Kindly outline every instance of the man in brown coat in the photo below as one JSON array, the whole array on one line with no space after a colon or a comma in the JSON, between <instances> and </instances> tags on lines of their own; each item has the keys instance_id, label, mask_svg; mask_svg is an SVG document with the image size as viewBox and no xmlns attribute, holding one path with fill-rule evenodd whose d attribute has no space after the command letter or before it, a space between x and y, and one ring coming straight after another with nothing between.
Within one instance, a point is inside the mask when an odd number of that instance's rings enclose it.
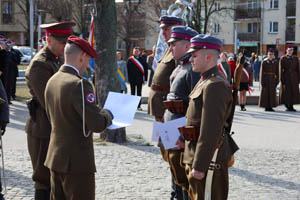
<instances>
[{"instance_id":1,"label":"man in brown coat","mask_svg":"<svg viewBox=\"0 0 300 200\"><path fill-rule=\"evenodd\" d=\"M39 52L33 59L27 69L25 74L27 86L32 97L32 99L27 102L30 115L27 121L26 126L28 149L31 159L33 170L32 178L35 183L35 199L41 200L50 198L50 170L43 165L46 157L50 138L51 127L45 111L45 104L44 93L46 85L50 77L56 73L62 63L60 56L63 56L64 48L66 39L72 32L72 27L76 24L73 22L62 22L60 23L44 24L40 27L46 29L46 35L47 45L42 49Z\"/></svg>"},{"instance_id":2,"label":"man in brown coat","mask_svg":"<svg viewBox=\"0 0 300 200\"><path fill-rule=\"evenodd\" d=\"M201 78L189 96L190 99L186 115L187 118L185 127L181 127L180 131L185 140L185 146L183 162L184 163L189 183L189 194L192 200L204 200L204 196L211 196L211 200L226 200L228 195L228 168L227 164L231 156L227 135L223 132L232 107L232 95L230 85L218 68L217 63L222 43L220 39L210 36L200 34L191 39L191 47L189 51L193 54L191 56L192 70L196 72L201 72Z\"/></svg>"},{"instance_id":3,"label":"man in brown coat","mask_svg":"<svg viewBox=\"0 0 300 200\"><path fill-rule=\"evenodd\" d=\"M280 104L285 104L287 112L288 111L296 111L293 106L295 104L299 104L300 102L299 84L300 82L299 61L297 57L293 55L293 47L288 47L287 50L287 54L281 57L279 63L279 69L280 89L279 100Z\"/></svg>"},{"instance_id":4,"label":"man in brown coat","mask_svg":"<svg viewBox=\"0 0 300 200\"><path fill-rule=\"evenodd\" d=\"M163 102L166 98L166 96L170 89L170 85L169 78L173 70L175 69L176 65L169 47L165 51L164 55L158 63L154 74L150 91L148 101L148 114L155 116L156 121L163 121L163 117L165 109ZM170 39L171 35L171 30L173 26L179 25L183 25L184 21L181 18L169 16L162 16L160 19L161 24L160 27L162 30L163 37L166 43Z\"/></svg>"},{"instance_id":5,"label":"man in brown coat","mask_svg":"<svg viewBox=\"0 0 300 200\"><path fill-rule=\"evenodd\" d=\"M200 73L194 72L192 70L192 66L189 60L191 55L186 53L190 47L190 39L198 34L197 31L185 26L176 26L172 28L171 38L168 42L170 45L170 49L174 58L178 63L178 65L171 75L170 78L170 91L167 96L167 100L164 102L167 108L164 114L164 120L165 122L183 117L185 116L186 109L188 104L188 96L200 78ZM180 159L184 149L184 139L180 136L177 142L178 147L167 151L168 159L169 164L172 175L172 186L171 199L184 200L188 200L188 181L186 176L184 166L183 168L180 162Z\"/></svg>"},{"instance_id":6,"label":"man in brown coat","mask_svg":"<svg viewBox=\"0 0 300 200\"><path fill-rule=\"evenodd\" d=\"M268 52L268 58L264 59L261 65L260 72L260 82L262 87L261 90L259 101L259 106L265 108L265 111L274 111L273 107L277 107L276 96L276 87L279 81L278 72L279 67L278 66L278 61L275 59L274 52L271 48Z\"/></svg>"},{"instance_id":7,"label":"man in brown coat","mask_svg":"<svg viewBox=\"0 0 300 200\"><path fill-rule=\"evenodd\" d=\"M101 110L96 104L95 96L92 85L86 80L82 78L83 71L86 71L90 59L97 56L96 51L91 47L87 41L79 37L73 36L69 36L65 49L65 63L55 75L51 77L47 84L45 91L45 103L46 111L52 126L50 143L45 164L51 171L51 200L58 200L64 199L71 200L95 200L95 174L96 170L94 158L93 139L92 132L102 132L107 126L111 125L113 116L109 110Z\"/></svg>"},{"instance_id":8,"label":"man in brown coat","mask_svg":"<svg viewBox=\"0 0 300 200\"><path fill-rule=\"evenodd\" d=\"M163 57L159 61L153 77L148 99L148 114L153 115L156 121L163 122L163 118L165 110L166 109L163 102L166 98L166 97L170 90L170 76L174 69L175 69L176 65L175 61L169 47L165 51ZM183 25L184 23L183 19L181 18L170 16L163 16L159 19L161 24L160 27L162 30L162 34L165 42L168 42L171 37L171 33L172 27L179 25ZM161 153L164 160L167 161L168 153L159 142ZM176 196L176 189L171 190L171 196ZM172 185L176 186L173 179L172 180Z\"/></svg>"}]
</instances>

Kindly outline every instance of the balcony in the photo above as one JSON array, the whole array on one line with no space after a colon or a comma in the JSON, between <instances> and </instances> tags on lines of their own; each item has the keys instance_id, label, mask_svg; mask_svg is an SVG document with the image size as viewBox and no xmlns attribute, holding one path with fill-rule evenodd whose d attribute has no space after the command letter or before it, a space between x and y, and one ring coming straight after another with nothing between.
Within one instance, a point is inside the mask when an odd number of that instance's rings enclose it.
<instances>
[{"instance_id":1,"label":"balcony","mask_svg":"<svg viewBox=\"0 0 300 200\"><path fill-rule=\"evenodd\" d=\"M289 0L287 1L286 10L286 17L289 18L296 18L296 0Z\"/></svg>"},{"instance_id":2,"label":"balcony","mask_svg":"<svg viewBox=\"0 0 300 200\"><path fill-rule=\"evenodd\" d=\"M260 33L256 33L258 32L254 33L238 33L238 34L237 36L240 41L260 41Z\"/></svg>"},{"instance_id":3,"label":"balcony","mask_svg":"<svg viewBox=\"0 0 300 200\"><path fill-rule=\"evenodd\" d=\"M235 15L234 17L235 21L256 19L260 19L261 17L261 8L259 7L252 7L250 8L246 5L237 5L235 11Z\"/></svg>"},{"instance_id":4,"label":"balcony","mask_svg":"<svg viewBox=\"0 0 300 200\"><path fill-rule=\"evenodd\" d=\"M295 32L290 31L286 31L286 41L295 41Z\"/></svg>"}]
</instances>

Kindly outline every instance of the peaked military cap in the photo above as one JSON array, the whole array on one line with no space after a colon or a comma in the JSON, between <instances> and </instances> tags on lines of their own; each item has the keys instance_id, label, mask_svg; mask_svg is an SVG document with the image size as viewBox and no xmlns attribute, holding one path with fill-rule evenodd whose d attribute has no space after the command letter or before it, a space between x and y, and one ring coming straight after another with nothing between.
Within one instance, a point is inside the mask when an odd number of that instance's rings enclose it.
<instances>
[{"instance_id":1,"label":"peaked military cap","mask_svg":"<svg viewBox=\"0 0 300 200\"><path fill-rule=\"evenodd\" d=\"M186 26L174 26L172 29L171 33L171 37L168 42L169 43L174 42L180 40L186 40L190 41L191 37L192 38L198 34L198 32L191 28Z\"/></svg>"},{"instance_id":2,"label":"peaked military cap","mask_svg":"<svg viewBox=\"0 0 300 200\"><path fill-rule=\"evenodd\" d=\"M6 44L8 47L12 47L14 44L14 42L10 40L7 40Z\"/></svg>"},{"instance_id":3,"label":"peaked military cap","mask_svg":"<svg viewBox=\"0 0 300 200\"><path fill-rule=\"evenodd\" d=\"M196 51L200 49L212 49L220 51L223 44L221 40L215 37L203 34L199 34L191 39L191 46L188 52L189 53Z\"/></svg>"},{"instance_id":4,"label":"peaked military cap","mask_svg":"<svg viewBox=\"0 0 300 200\"><path fill-rule=\"evenodd\" d=\"M180 25L184 25L184 20L181 18L173 16L165 16L167 15L163 16L160 19L160 24L161 22L160 28L167 27L167 26Z\"/></svg>"},{"instance_id":5,"label":"peaked military cap","mask_svg":"<svg viewBox=\"0 0 300 200\"><path fill-rule=\"evenodd\" d=\"M71 21L64 21L66 22L52 23L48 24L44 24L40 25L41 28L46 30L46 36L52 36L59 40L64 41L66 41L69 36L72 35L72 27L76 25L76 23Z\"/></svg>"},{"instance_id":6,"label":"peaked military cap","mask_svg":"<svg viewBox=\"0 0 300 200\"><path fill-rule=\"evenodd\" d=\"M287 48L287 50L294 50L294 47L290 45L288 45Z\"/></svg>"},{"instance_id":7,"label":"peaked military cap","mask_svg":"<svg viewBox=\"0 0 300 200\"><path fill-rule=\"evenodd\" d=\"M0 35L0 43L4 44L5 45L6 45L6 41L7 41L5 37L2 35Z\"/></svg>"},{"instance_id":8,"label":"peaked military cap","mask_svg":"<svg viewBox=\"0 0 300 200\"><path fill-rule=\"evenodd\" d=\"M274 50L271 48L269 49L268 50L267 54L274 54Z\"/></svg>"}]
</instances>

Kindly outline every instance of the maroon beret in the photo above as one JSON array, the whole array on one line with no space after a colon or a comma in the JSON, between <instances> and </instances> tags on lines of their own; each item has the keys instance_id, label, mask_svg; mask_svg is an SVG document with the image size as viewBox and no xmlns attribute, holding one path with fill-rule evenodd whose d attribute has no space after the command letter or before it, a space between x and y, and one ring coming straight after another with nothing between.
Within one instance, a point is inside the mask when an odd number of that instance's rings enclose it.
<instances>
[{"instance_id":1,"label":"maroon beret","mask_svg":"<svg viewBox=\"0 0 300 200\"><path fill-rule=\"evenodd\" d=\"M93 58L97 57L97 53L96 50L92 47L91 46L88 41L84 40L85 39L75 36L72 35L68 37L67 42L69 43L73 43L77 45L77 46L81 48L81 50L88 54L89 55Z\"/></svg>"}]
</instances>

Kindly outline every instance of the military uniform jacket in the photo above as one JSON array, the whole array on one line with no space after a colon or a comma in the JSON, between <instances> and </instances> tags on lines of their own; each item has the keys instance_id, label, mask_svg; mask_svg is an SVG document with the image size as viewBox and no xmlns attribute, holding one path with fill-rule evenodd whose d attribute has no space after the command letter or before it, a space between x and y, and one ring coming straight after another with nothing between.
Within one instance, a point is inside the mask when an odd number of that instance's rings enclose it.
<instances>
[{"instance_id":1,"label":"military uniform jacket","mask_svg":"<svg viewBox=\"0 0 300 200\"><path fill-rule=\"evenodd\" d=\"M33 121L31 117L28 118L25 129L27 133L33 136L41 138L49 138L50 136L51 128L50 123L46 115L45 108L45 104L44 93L46 85L51 76L53 76L58 70L61 64L61 60L57 57L49 50L47 46L40 50L38 54L34 57L27 69L25 75L27 85L30 93L33 99L38 102L38 106L35 111L36 115L36 121Z\"/></svg>"},{"instance_id":2,"label":"military uniform jacket","mask_svg":"<svg viewBox=\"0 0 300 200\"><path fill-rule=\"evenodd\" d=\"M85 104L85 123L86 135L88 131L99 132L103 131L105 128L111 124L111 118L107 111L99 109L95 102L95 97L92 85L87 80L83 79L84 95L84 100L82 97L81 78L75 70L67 66L63 66L49 81L46 87L45 94L45 99L46 111L49 117L52 127L51 132L51 136L47 155L45 165L52 170L63 173L78 173L82 172L87 173L91 173L96 171L94 159L93 138L91 133L87 138L83 134L83 100Z\"/></svg>"},{"instance_id":3,"label":"military uniform jacket","mask_svg":"<svg viewBox=\"0 0 300 200\"><path fill-rule=\"evenodd\" d=\"M167 96L167 100L183 100L188 106L189 99L188 97L194 87L199 80L200 78L200 73L194 72L192 70L192 66L190 62L181 62L172 73L170 77L170 85L171 83L170 91ZM166 109L164 116L164 121L168 121L179 118L184 116L184 114L174 113L170 112ZM190 56L186 59L188 60Z\"/></svg>"},{"instance_id":4,"label":"military uniform jacket","mask_svg":"<svg viewBox=\"0 0 300 200\"><path fill-rule=\"evenodd\" d=\"M279 64L279 78L281 82L280 87L280 93L279 97L280 104L296 104L300 103L299 85L300 81L299 62L298 58L295 56L290 56L286 55L281 57Z\"/></svg>"},{"instance_id":5,"label":"military uniform jacket","mask_svg":"<svg viewBox=\"0 0 300 200\"><path fill-rule=\"evenodd\" d=\"M153 85L161 86L167 89L163 90L159 90L153 89L151 87L148 99L148 114L154 115L156 117L163 117L165 109L163 102L166 98L166 97L169 92L170 84L169 79L171 74L175 68L176 66L175 60L173 58L170 48L167 48L163 56L159 62L158 62L156 70L155 70L152 82L152 86Z\"/></svg>"},{"instance_id":6,"label":"military uniform jacket","mask_svg":"<svg viewBox=\"0 0 300 200\"><path fill-rule=\"evenodd\" d=\"M279 81L278 71L279 67L278 66L278 61L275 59L271 59L273 60L266 58L268 59L263 60L260 70L260 82L262 86L259 101L259 106L262 107L268 108L275 107L277 106L276 97L276 87Z\"/></svg>"},{"instance_id":7,"label":"military uniform jacket","mask_svg":"<svg viewBox=\"0 0 300 200\"><path fill-rule=\"evenodd\" d=\"M190 95L190 99L188 109L186 114L187 120L187 126L195 126L199 128L199 136L198 141L185 141L184 160L182 161L186 164L190 164L196 170L203 172L207 171L218 143L222 136L223 130L226 125L226 121L230 114L232 103L232 95L230 86L228 82L224 77L216 66L202 74L200 80L196 85ZM219 151L217 159L217 162L227 162L231 156L230 149L226 134L225 135L222 146Z\"/></svg>"}]
</instances>

